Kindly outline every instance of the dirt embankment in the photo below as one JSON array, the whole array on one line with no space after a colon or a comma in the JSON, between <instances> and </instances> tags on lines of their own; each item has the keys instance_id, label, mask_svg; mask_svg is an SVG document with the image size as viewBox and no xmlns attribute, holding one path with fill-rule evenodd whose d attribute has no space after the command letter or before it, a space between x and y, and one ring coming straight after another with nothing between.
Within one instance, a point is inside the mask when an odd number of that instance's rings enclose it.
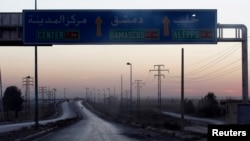
<instances>
[{"instance_id":1,"label":"dirt embankment","mask_svg":"<svg viewBox=\"0 0 250 141\"><path fill-rule=\"evenodd\" d=\"M192 141L199 140L207 137L203 135L186 132L181 132L181 130L180 123L181 123L180 119L175 118L171 117L161 114L159 116L158 112L150 108L140 109L140 113L136 113L138 112L136 110L132 112L133 116L129 115L131 114L128 108L126 109L121 109L117 106L106 106L99 103L86 102L82 102L86 107L97 115L104 119L109 121L114 122L139 129L143 129L144 133L143 137L147 136L149 137L154 134L155 135L165 137L176 137L183 140L188 140ZM192 124L191 122L185 121L185 126ZM141 136L141 134L139 135L137 136Z\"/></svg>"}]
</instances>

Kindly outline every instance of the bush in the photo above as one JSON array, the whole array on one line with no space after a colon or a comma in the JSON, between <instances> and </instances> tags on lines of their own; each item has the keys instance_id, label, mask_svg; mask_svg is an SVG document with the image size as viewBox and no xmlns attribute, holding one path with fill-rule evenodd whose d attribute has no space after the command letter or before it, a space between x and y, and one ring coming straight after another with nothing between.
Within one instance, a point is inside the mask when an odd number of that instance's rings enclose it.
<instances>
[{"instance_id":1,"label":"bush","mask_svg":"<svg viewBox=\"0 0 250 141\"><path fill-rule=\"evenodd\" d=\"M196 111L195 107L192 101L187 99L185 99L184 102L184 108L185 114L194 114Z\"/></svg>"},{"instance_id":2,"label":"bush","mask_svg":"<svg viewBox=\"0 0 250 141\"><path fill-rule=\"evenodd\" d=\"M197 110L198 108L198 114L205 117L219 117L221 114L221 110L219 106L218 101L217 102L216 97L214 93L210 92L205 96L205 97L200 100L199 99Z\"/></svg>"}]
</instances>

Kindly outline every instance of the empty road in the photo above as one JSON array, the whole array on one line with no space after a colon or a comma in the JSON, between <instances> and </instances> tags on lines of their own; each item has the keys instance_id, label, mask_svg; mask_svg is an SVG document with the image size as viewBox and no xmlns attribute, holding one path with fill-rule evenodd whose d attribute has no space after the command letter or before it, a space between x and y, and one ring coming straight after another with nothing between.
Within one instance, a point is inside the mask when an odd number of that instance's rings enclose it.
<instances>
[{"instance_id":1,"label":"empty road","mask_svg":"<svg viewBox=\"0 0 250 141\"><path fill-rule=\"evenodd\" d=\"M80 121L75 124L48 135L36 140L43 141L130 141L134 141L133 140L123 135L121 130L119 130L119 128L112 124L98 117L91 112L87 109L78 101L77 103L82 109L81 113L83 116L83 120Z\"/></svg>"},{"instance_id":2,"label":"empty road","mask_svg":"<svg viewBox=\"0 0 250 141\"><path fill-rule=\"evenodd\" d=\"M139 140L148 141L155 140L155 139L151 139L149 138L155 137L157 137L150 133L145 134L145 132L141 129L135 129L130 127L126 127L123 125L118 125L104 120L94 114L83 106L79 100L77 103L80 108L81 106L81 114L83 115L83 119L76 123L67 127L51 133L38 139L35 140L38 141L134 141ZM167 139L163 139L166 141L180 141L180 140L173 138L169 138ZM164 140L162 139L157 139L158 141L162 141Z\"/></svg>"}]
</instances>

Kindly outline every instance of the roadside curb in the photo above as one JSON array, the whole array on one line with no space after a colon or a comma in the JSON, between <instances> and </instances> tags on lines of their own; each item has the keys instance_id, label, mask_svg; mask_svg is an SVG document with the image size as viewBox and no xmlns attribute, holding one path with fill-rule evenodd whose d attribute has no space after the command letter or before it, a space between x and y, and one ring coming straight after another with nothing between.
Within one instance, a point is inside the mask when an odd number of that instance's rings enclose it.
<instances>
[{"instance_id":1,"label":"roadside curb","mask_svg":"<svg viewBox=\"0 0 250 141\"><path fill-rule=\"evenodd\" d=\"M51 128L44 130L31 135L18 139L14 140L17 141L28 141L36 138L49 133L50 132L54 131L56 128Z\"/></svg>"},{"instance_id":2,"label":"roadside curb","mask_svg":"<svg viewBox=\"0 0 250 141\"><path fill-rule=\"evenodd\" d=\"M64 128L64 127L72 124L78 121L80 119L77 117L74 118L61 120L57 121L57 123L54 123L57 125L53 125L55 126L44 130L42 130L38 132L24 137L14 140L15 141L31 141L33 139L38 138L49 133L54 131L58 129ZM68 122L63 122L66 120Z\"/></svg>"},{"instance_id":3,"label":"roadside curb","mask_svg":"<svg viewBox=\"0 0 250 141\"><path fill-rule=\"evenodd\" d=\"M73 117L59 120L55 122L47 123L48 126L50 123L50 127L48 127L48 128L29 135L21 138L16 139L13 141L30 141L32 140L40 137L50 133L58 129L64 128L64 127L72 124L80 120L81 118L75 108L72 107L72 104L71 107L73 111L74 111L76 115Z\"/></svg>"}]
</instances>

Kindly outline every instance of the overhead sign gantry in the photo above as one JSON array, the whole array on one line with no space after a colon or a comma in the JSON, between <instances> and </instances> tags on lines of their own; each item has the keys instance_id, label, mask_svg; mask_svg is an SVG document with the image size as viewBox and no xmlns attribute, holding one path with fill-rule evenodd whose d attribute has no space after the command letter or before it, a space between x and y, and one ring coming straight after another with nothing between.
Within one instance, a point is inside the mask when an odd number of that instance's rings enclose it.
<instances>
[{"instance_id":1,"label":"overhead sign gantry","mask_svg":"<svg viewBox=\"0 0 250 141\"><path fill-rule=\"evenodd\" d=\"M18 45L25 46L42 46L57 44L216 44L217 42L242 42L242 99L243 103L248 103L248 52L247 54L248 42L247 28L245 25L225 24L217 24L217 10L212 9L208 10L204 9L202 10L197 9L193 10L23 10L23 18L19 18L21 13L0 13L0 46L14 46ZM224 37L223 30L232 29L235 31L235 37Z\"/></svg>"},{"instance_id":2,"label":"overhead sign gantry","mask_svg":"<svg viewBox=\"0 0 250 141\"><path fill-rule=\"evenodd\" d=\"M23 10L23 40L24 44L205 44L213 44L217 43L217 10L157 10Z\"/></svg>"}]
</instances>

